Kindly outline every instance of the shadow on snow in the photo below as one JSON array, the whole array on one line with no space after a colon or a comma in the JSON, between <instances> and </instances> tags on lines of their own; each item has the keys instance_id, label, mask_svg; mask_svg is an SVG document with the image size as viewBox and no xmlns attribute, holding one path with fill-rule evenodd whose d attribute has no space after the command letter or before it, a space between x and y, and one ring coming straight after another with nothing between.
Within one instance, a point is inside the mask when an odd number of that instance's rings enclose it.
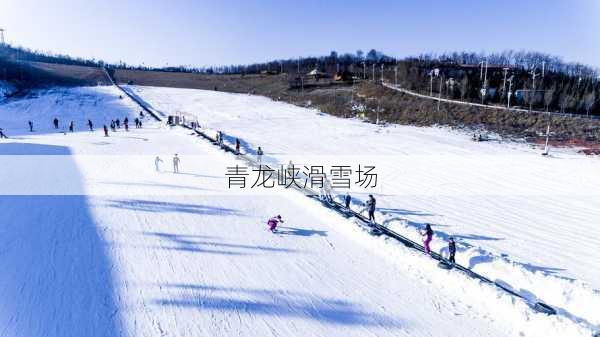
<instances>
[{"instance_id":1,"label":"shadow on snow","mask_svg":"<svg viewBox=\"0 0 600 337\"><path fill-rule=\"evenodd\" d=\"M117 336L123 331L113 286L115 279L111 272L112 262L107 253L105 243L90 213L86 196L0 195L0 210L3 220L0 226L0 263L2 270L0 281L0 320L1 334L7 336ZM69 154L69 149L59 146L24 144L13 144L2 152L20 155L47 154ZM70 161L71 171L78 172L75 163ZM80 177L74 176L74 181L80 181Z\"/></svg>"},{"instance_id":2,"label":"shadow on snow","mask_svg":"<svg viewBox=\"0 0 600 337\"><path fill-rule=\"evenodd\" d=\"M375 313L368 312L359 306L344 300L324 298L319 298L310 293L240 288L215 287L199 285L183 284L167 284L160 287L173 290L173 298L155 300L156 304L164 306L186 307L201 310L231 311L248 314L250 319L253 315L280 316L313 320L323 323L336 325L359 326L400 327L400 322L395 318Z\"/></svg>"}]
</instances>

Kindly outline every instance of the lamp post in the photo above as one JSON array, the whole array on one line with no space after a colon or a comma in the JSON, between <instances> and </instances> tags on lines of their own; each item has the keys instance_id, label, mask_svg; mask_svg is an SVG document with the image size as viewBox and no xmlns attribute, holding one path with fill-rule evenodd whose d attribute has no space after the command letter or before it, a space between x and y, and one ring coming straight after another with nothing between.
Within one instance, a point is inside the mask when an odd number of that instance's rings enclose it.
<instances>
[{"instance_id":1,"label":"lamp post","mask_svg":"<svg viewBox=\"0 0 600 337\"><path fill-rule=\"evenodd\" d=\"M437 110L439 113L441 100L442 85L443 81L442 80L442 76L440 76L439 79L439 90L438 97Z\"/></svg>"},{"instance_id":2,"label":"lamp post","mask_svg":"<svg viewBox=\"0 0 600 337\"><path fill-rule=\"evenodd\" d=\"M372 81L375 81L375 63L373 63L372 66Z\"/></svg>"},{"instance_id":3,"label":"lamp post","mask_svg":"<svg viewBox=\"0 0 600 337\"><path fill-rule=\"evenodd\" d=\"M430 80L430 95L428 96L432 96L433 79L433 71L431 71L429 72Z\"/></svg>"},{"instance_id":4,"label":"lamp post","mask_svg":"<svg viewBox=\"0 0 600 337\"><path fill-rule=\"evenodd\" d=\"M510 101L512 93L512 87L514 76L515 75L510 75L512 76L508 79L509 83L509 89L507 95L507 109L510 110Z\"/></svg>"},{"instance_id":5,"label":"lamp post","mask_svg":"<svg viewBox=\"0 0 600 337\"><path fill-rule=\"evenodd\" d=\"M535 84L535 80L539 73L535 73L535 69L531 71L532 81L533 82L532 85L533 91L532 89L532 94L530 94L530 103L529 112L533 111L532 110L533 99L535 96L536 87Z\"/></svg>"}]
</instances>

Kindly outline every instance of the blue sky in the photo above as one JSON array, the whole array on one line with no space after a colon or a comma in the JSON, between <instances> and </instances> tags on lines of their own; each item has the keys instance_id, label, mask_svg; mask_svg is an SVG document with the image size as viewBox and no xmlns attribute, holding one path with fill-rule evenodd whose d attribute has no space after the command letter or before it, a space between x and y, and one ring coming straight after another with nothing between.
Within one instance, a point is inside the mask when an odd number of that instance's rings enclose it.
<instances>
[{"instance_id":1,"label":"blue sky","mask_svg":"<svg viewBox=\"0 0 600 337\"><path fill-rule=\"evenodd\" d=\"M280 58L328 54L332 49L341 53L374 48L396 57L415 55L423 52L468 51L536 50L560 56L567 61L577 61L600 67L600 0L487 0L469 1L465 0L427 1L407 0L374 1L336 0L264 1L242 0L172 0L168 1L116 0L41 1L37 0L0 0L0 27L5 28L8 42L34 49L57 52L109 61L158 66L171 65L194 65L241 64Z\"/></svg>"}]
</instances>

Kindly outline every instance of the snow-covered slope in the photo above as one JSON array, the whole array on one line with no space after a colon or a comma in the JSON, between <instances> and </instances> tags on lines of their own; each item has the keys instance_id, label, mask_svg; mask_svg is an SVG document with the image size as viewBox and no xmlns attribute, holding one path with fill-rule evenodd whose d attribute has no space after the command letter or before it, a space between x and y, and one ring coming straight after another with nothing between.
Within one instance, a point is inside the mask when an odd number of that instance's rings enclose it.
<instances>
[{"instance_id":1,"label":"snow-covered slope","mask_svg":"<svg viewBox=\"0 0 600 337\"><path fill-rule=\"evenodd\" d=\"M597 248L600 242L600 160L554 149L550 157L540 156L541 150L522 144L498 141L473 142L467 134L442 128L424 128L391 125L383 127L354 120L346 120L324 115L316 111L273 101L262 97L196 90L142 87L129 87L156 108L166 113L196 116L202 126L225 132L229 140L239 137L249 152L261 145L270 163L318 164L328 160L333 164L358 163L375 165L379 173L379 185L373 191L355 188L353 194L365 200L367 193L375 192L380 209L379 218L383 223L416 240L421 240L416 230L431 222L436 233L433 246L437 252L446 253L447 237L454 236L459 242L458 262L477 271L533 300L539 298L561 309L566 315L599 326L600 318L596 312L600 304L600 252Z\"/></svg>"},{"instance_id":2,"label":"snow-covered slope","mask_svg":"<svg viewBox=\"0 0 600 337\"><path fill-rule=\"evenodd\" d=\"M0 141L0 186L4 186L0 200L0 263L4 275L0 279L0 336L590 336L592 324L563 313L550 317L535 312L513 297L454 272L438 269L432 259L381 238L370 236L352 221L340 217L294 191L280 191L264 194L249 191L233 193L226 187L225 168L236 163L235 157L218 150L185 130L146 120L144 128L113 133L108 137L84 129L83 122L91 117L97 125L115 118L133 117L140 111L132 102L119 99L115 88L84 88L41 92L40 96L0 105L0 125L5 125L10 139ZM51 121L55 116L62 120L76 120L77 130L74 134L53 131ZM286 221L275 236L266 230L266 217L279 213ZM181 174L174 174L168 171L173 153L181 157ZM161 173L154 170L154 156L159 155L164 160ZM28 133L26 120L34 120L38 132ZM263 109L274 103L264 101Z\"/></svg>"}]
</instances>

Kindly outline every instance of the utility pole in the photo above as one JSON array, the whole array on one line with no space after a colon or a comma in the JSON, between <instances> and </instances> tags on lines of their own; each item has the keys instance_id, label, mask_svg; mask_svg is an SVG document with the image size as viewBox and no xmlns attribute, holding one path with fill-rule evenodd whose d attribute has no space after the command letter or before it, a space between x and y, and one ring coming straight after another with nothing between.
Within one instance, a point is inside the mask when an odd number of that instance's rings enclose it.
<instances>
[{"instance_id":1,"label":"utility pole","mask_svg":"<svg viewBox=\"0 0 600 337\"><path fill-rule=\"evenodd\" d=\"M381 81L383 84L384 78L384 64L382 64L381 67Z\"/></svg>"},{"instance_id":2,"label":"utility pole","mask_svg":"<svg viewBox=\"0 0 600 337\"><path fill-rule=\"evenodd\" d=\"M536 73L535 74L535 69L531 71L533 86L533 90L530 92L533 94L530 94L530 103L529 112L533 111L532 110L533 99L535 96L536 89L535 82L535 78L540 74Z\"/></svg>"},{"instance_id":3,"label":"utility pole","mask_svg":"<svg viewBox=\"0 0 600 337\"><path fill-rule=\"evenodd\" d=\"M363 60L362 65L363 63L363 79L366 80L366 64Z\"/></svg>"},{"instance_id":4,"label":"utility pole","mask_svg":"<svg viewBox=\"0 0 600 337\"><path fill-rule=\"evenodd\" d=\"M503 70L504 74L503 87L503 93L506 94L506 86L507 74L509 69L508 67L504 67Z\"/></svg>"},{"instance_id":5,"label":"utility pole","mask_svg":"<svg viewBox=\"0 0 600 337\"><path fill-rule=\"evenodd\" d=\"M375 63L373 63L372 66L372 80L374 83L375 79Z\"/></svg>"},{"instance_id":6,"label":"utility pole","mask_svg":"<svg viewBox=\"0 0 600 337\"><path fill-rule=\"evenodd\" d=\"M394 67L395 77L395 84L396 88L398 86L397 73L397 67L398 66Z\"/></svg>"},{"instance_id":7,"label":"utility pole","mask_svg":"<svg viewBox=\"0 0 600 337\"><path fill-rule=\"evenodd\" d=\"M437 109L438 113L440 109L441 98L442 86L443 80L442 82L442 78L440 75L439 80L439 87L438 100Z\"/></svg>"},{"instance_id":8,"label":"utility pole","mask_svg":"<svg viewBox=\"0 0 600 337\"><path fill-rule=\"evenodd\" d=\"M485 60L480 62L481 66L480 71L480 80L484 79L483 80L483 81L480 92L482 97L481 99L483 105L487 91L487 76L488 64L487 57ZM483 69L485 63L485 75Z\"/></svg>"},{"instance_id":9,"label":"utility pole","mask_svg":"<svg viewBox=\"0 0 600 337\"><path fill-rule=\"evenodd\" d=\"M542 61L542 78L544 78L545 74L545 61Z\"/></svg>"},{"instance_id":10,"label":"utility pole","mask_svg":"<svg viewBox=\"0 0 600 337\"><path fill-rule=\"evenodd\" d=\"M509 88L507 96L507 109L510 110L510 101L512 93L512 84L514 76L515 75L511 75L511 76L508 81L509 81Z\"/></svg>"},{"instance_id":11,"label":"utility pole","mask_svg":"<svg viewBox=\"0 0 600 337\"><path fill-rule=\"evenodd\" d=\"M484 72L483 70L485 64L485 76L487 79L487 73L488 63L487 58L483 61L479 62L480 66L480 80L482 80L484 76Z\"/></svg>"},{"instance_id":12,"label":"utility pole","mask_svg":"<svg viewBox=\"0 0 600 337\"><path fill-rule=\"evenodd\" d=\"M430 95L428 96L432 96L433 79L433 71L430 71L429 75L430 77Z\"/></svg>"},{"instance_id":13,"label":"utility pole","mask_svg":"<svg viewBox=\"0 0 600 337\"><path fill-rule=\"evenodd\" d=\"M300 74L300 58L298 58L297 65L297 73Z\"/></svg>"}]
</instances>

